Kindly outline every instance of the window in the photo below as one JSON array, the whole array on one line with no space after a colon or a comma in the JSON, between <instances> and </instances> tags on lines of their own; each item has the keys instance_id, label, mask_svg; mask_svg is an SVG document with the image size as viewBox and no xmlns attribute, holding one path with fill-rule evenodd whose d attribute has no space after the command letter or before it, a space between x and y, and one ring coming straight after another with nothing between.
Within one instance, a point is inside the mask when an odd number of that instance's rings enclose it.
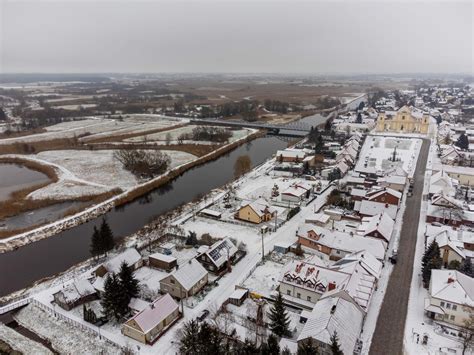
<instances>
[{"instance_id":1,"label":"window","mask_svg":"<svg viewBox=\"0 0 474 355\"><path fill-rule=\"evenodd\" d=\"M446 303L446 307L447 309L451 309L451 304L450 303Z\"/></svg>"},{"instance_id":2,"label":"window","mask_svg":"<svg viewBox=\"0 0 474 355\"><path fill-rule=\"evenodd\" d=\"M170 282L171 284L175 284L175 280L174 279L170 279Z\"/></svg>"},{"instance_id":3,"label":"window","mask_svg":"<svg viewBox=\"0 0 474 355\"><path fill-rule=\"evenodd\" d=\"M297 293L297 298L301 298L301 294L299 293Z\"/></svg>"},{"instance_id":4,"label":"window","mask_svg":"<svg viewBox=\"0 0 474 355\"><path fill-rule=\"evenodd\" d=\"M455 320L455 316L453 315L451 315L450 318L451 321L454 321Z\"/></svg>"},{"instance_id":5,"label":"window","mask_svg":"<svg viewBox=\"0 0 474 355\"><path fill-rule=\"evenodd\" d=\"M291 295L291 290L287 290L287 295Z\"/></svg>"},{"instance_id":6,"label":"window","mask_svg":"<svg viewBox=\"0 0 474 355\"><path fill-rule=\"evenodd\" d=\"M445 302L441 301L443 302L440 302L440 307L444 307L445 306Z\"/></svg>"},{"instance_id":7,"label":"window","mask_svg":"<svg viewBox=\"0 0 474 355\"><path fill-rule=\"evenodd\" d=\"M311 303L311 296L307 296L307 301L310 301Z\"/></svg>"},{"instance_id":8,"label":"window","mask_svg":"<svg viewBox=\"0 0 474 355\"><path fill-rule=\"evenodd\" d=\"M457 310L457 305L452 305L452 310L455 311Z\"/></svg>"}]
</instances>

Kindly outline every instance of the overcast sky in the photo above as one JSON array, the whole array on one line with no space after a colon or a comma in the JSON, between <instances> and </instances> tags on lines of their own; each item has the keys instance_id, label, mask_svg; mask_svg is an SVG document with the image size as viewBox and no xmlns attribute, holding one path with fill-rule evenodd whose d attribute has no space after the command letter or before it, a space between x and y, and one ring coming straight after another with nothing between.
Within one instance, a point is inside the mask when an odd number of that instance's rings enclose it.
<instances>
[{"instance_id":1,"label":"overcast sky","mask_svg":"<svg viewBox=\"0 0 474 355\"><path fill-rule=\"evenodd\" d=\"M359 1L271 1L267 0L245 1L232 0L156 1L43 1L39 0L21 1L0 0L0 72L259 72L282 73L404 73L408 72L455 73L473 73L473 1L396 1L363 2Z\"/></svg>"}]
</instances>

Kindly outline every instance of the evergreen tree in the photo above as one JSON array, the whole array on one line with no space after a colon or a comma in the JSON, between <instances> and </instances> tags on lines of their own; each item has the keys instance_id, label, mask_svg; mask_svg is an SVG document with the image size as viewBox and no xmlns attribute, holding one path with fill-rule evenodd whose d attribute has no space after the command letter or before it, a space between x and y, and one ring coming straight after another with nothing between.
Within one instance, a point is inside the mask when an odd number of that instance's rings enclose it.
<instances>
[{"instance_id":1,"label":"evergreen tree","mask_svg":"<svg viewBox=\"0 0 474 355\"><path fill-rule=\"evenodd\" d=\"M472 269L472 264L469 258L465 258L461 264L458 270L459 271L462 273L471 277L474 277L473 268Z\"/></svg>"},{"instance_id":2,"label":"evergreen tree","mask_svg":"<svg viewBox=\"0 0 474 355\"><path fill-rule=\"evenodd\" d=\"M458 138L455 144L457 146L463 150L467 150L469 147L469 142L468 137L464 134L466 133L462 133Z\"/></svg>"},{"instance_id":3,"label":"evergreen tree","mask_svg":"<svg viewBox=\"0 0 474 355\"><path fill-rule=\"evenodd\" d=\"M101 244L103 248L103 253L107 254L107 252L114 248L114 239L112 231L105 218L103 218L102 221L100 228Z\"/></svg>"},{"instance_id":4,"label":"evergreen tree","mask_svg":"<svg viewBox=\"0 0 474 355\"><path fill-rule=\"evenodd\" d=\"M199 334L199 342L204 353L205 354L214 354L218 355L221 354L225 354L223 341L223 337L219 330L205 322L201 323L201 328Z\"/></svg>"},{"instance_id":5,"label":"evergreen tree","mask_svg":"<svg viewBox=\"0 0 474 355\"><path fill-rule=\"evenodd\" d=\"M186 245L190 245L194 246L194 245L198 244L197 236L196 232L190 230L188 236L186 240Z\"/></svg>"},{"instance_id":6,"label":"evergreen tree","mask_svg":"<svg viewBox=\"0 0 474 355\"><path fill-rule=\"evenodd\" d=\"M270 327L273 333L279 336L289 335L289 323L290 323L288 315L283 303L283 298L280 292L279 292L274 304L270 311L269 317L271 322Z\"/></svg>"},{"instance_id":7,"label":"evergreen tree","mask_svg":"<svg viewBox=\"0 0 474 355\"><path fill-rule=\"evenodd\" d=\"M330 339L331 341L331 346L330 344L331 351L333 355L344 355L342 349L341 351L339 341L336 330L334 332Z\"/></svg>"},{"instance_id":8,"label":"evergreen tree","mask_svg":"<svg viewBox=\"0 0 474 355\"><path fill-rule=\"evenodd\" d=\"M198 322L194 319L185 324L183 328L183 332L179 342L179 350L181 354L199 354L199 335L200 327Z\"/></svg>"},{"instance_id":9,"label":"evergreen tree","mask_svg":"<svg viewBox=\"0 0 474 355\"><path fill-rule=\"evenodd\" d=\"M297 355L314 355L318 354L319 350L318 348L313 342L311 338L308 338L299 343L298 346Z\"/></svg>"},{"instance_id":10,"label":"evergreen tree","mask_svg":"<svg viewBox=\"0 0 474 355\"><path fill-rule=\"evenodd\" d=\"M237 354L240 355L254 355L259 353L258 349L252 341L246 338L244 342L237 351Z\"/></svg>"},{"instance_id":11,"label":"evergreen tree","mask_svg":"<svg viewBox=\"0 0 474 355\"><path fill-rule=\"evenodd\" d=\"M96 258L97 257L102 254L103 250L102 241L99 231L96 226L94 226L91 240L90 251L91 255Z\"/></svg>"},{"instance_id":12,"label":"evergreen tree","mask_svg":"<svg viewBox=\"0 0 474 355\"><path fill-rule=\"evenodd\" d=\"M266 346L267 345L268 354L273 355L278 355L280 352L280 348L278 339L274 334L270 334L267 340Z\"/></svg>"},{"instance_id":13,"label":"evergreen tree","mask_svg":"<svg viewBox=\"0 0 474 355\"><path fill-rule=\"evenodd\" d=\"M435 240L429 246L425 252L422 259L422 276L424 287L428 289L431 277L431 269L440 269L442 265L442 260L440 256L440 251L439 246Z\"/></svg>"},{"instance_id":14,"label":"evergreen tree","mask_svg":"<svg viewBox=\"0 0 474 355\"><path fill-rule=\"evenodd\" d=\"M132 268L128 266L126 262L122 262L118 276L123 292L127 295L129 302L130 299L138 296L139 292L139 282L134 276Z\"/></svg>"},{"instance_id":15,"label":"evergreen tree","mask_svg":"<svg viewBox=\"0 0 474 355\"><path fill-rule=\"evenodd\" d=\"M129 312L128 306L129 300L124 293L117 276L115 273L113 273L106 278L104 285L104 292L102 298L101 303L103 310L104 315L109 319L113 318L118 321Z\"/></svg>"}]
</instances>

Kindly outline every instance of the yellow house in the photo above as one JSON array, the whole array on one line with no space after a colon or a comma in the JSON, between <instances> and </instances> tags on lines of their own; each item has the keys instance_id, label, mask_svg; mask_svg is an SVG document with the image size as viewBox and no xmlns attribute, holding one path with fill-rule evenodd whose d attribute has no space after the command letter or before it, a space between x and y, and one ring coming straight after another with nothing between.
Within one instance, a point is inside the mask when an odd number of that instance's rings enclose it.
<instances>
[{"instance_id":1,"label":"yellow house","mask_svg":"<svg viewBox=\"0 0 474 355\"><path fill-rule=\"evenodd\" d=\"M145 344L151 344L180 317L178 305L169 294L165 294L165 295L157 299L146 308L125 322L122 327L122 333L127 336Z\"/></svg>"},{"instance_id":2,"label":"yellow house","mask_svg":"<svg viewBox=\"0 0 474 355\"><path fill-rule=\"evenodd\" d=\"M395 112L381 112L378 117L376 127L376 132L415 133L428 134L430 119L428 114L414 108L404 106Z\"/></svg>"},{"instance_id":3,"label":"yellow house","mask_svg":"<svg viewBox=\"0 0 474 355\"><path fill-rule=\"evenodd\" d=\"M235 215L235 218L257 224L264 222L269 221L276 215L276 210L272 207L267 204L266 201L260 199L254 202L247 203L243 203Z\"/></svg>"}]
</instances>

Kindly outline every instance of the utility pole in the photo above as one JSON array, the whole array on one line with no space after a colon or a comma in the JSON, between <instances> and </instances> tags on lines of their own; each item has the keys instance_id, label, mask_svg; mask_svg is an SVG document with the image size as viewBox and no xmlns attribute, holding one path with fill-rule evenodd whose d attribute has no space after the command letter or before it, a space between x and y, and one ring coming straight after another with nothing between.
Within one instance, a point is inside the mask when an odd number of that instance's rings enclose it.
<instances>
[{"instance_id":1,"label":"utility pole","mask_svg":"<svg viewBox=\"0 0 474 355\"><path fill-rule=\"evenodd\" d=\"M263 229L261 229L261 233L262 249L262 263L264 263L265 262L264 257L264 236Z\"/></svg>"}]
</instances>

